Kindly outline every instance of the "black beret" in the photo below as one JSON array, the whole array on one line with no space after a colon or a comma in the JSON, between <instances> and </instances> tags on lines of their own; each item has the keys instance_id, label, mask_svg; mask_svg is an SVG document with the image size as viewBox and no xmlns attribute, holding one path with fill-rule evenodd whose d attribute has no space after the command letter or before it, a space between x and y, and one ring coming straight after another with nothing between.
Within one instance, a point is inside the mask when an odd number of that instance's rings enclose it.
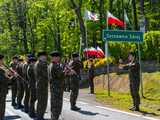
<instances>
[{"instance_id":1,"label":"black beret","mask_svg":"<svg viewBox=\"0 0 160 120\"><path fill-rule=\"evenodd\" d=\"M30 58L35 56L32 54L28 54L27 57Z\"/></svg>"},{"instance_id":2,"label":"black beret","mask_svg":"<svg viewBox=\"0 0 160 120\"><path fill-rule=\"evenodd\" d=\"M40 52L39 51L37 56L39 57L42 56L47 56L47 52L43 51Z\"/></svg>"},{"instance_id":3,"label":"black beret","mask_svg":"<svg viewBox=\"0 0 160 120\"><path fill-rule=\"evenodd\" d=\"M32 61L37 61L36 57L30 57L29 59L30 63Z\"/></svg>"},{"instance_id":4,"label":"black beret","mask_svg":"<svg viewBox=\"0 0 160 120\"><path fill-rule=\"evenodd\" d=\"M0 60L4 58L4 55L0 54Z\"/></svg>"},{"instance_id":5,"label":"black beret","mask_svg":"<svg viewBox=\"0 0 160 120\"><path fill-rule=\"evenodd\" d=\"M50 54L50 56L55 57L60 57L61 55L61 53L57 51L52 51Z\"/></svg>"},{"instance_id":6,"label":"black beret","mask_svg":"<svg viewBox=\"0 0 160 120\"><path fill-rule=\"evenodd\" d=\"M79 57L79 53L76 52L72 54L73 59L74 58Z\"/></svg>"},{"instance_id":7,"label":"black beret","mask_svg":"<svg viewBox=\"0 0 160 120\"><path fill-rule=\"evenodd\" d=\"M11 58L13 59L19 59L19 56L16 55Z\"/></svg>"}]
</instances>

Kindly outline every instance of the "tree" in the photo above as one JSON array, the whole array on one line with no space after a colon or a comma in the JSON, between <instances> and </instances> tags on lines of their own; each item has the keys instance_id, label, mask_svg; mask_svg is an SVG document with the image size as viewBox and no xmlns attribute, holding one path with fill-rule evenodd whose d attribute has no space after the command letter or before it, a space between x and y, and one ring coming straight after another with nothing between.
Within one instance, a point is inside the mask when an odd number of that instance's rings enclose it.
<instances>
[{"instance_id":1,"label":"tree","mask_svg":"<svg viewBox=\"0 0 160 120\"><path fill-rule=\"evenodd\" d=\"M75 1L76 0L70 0L72 6L70 6L74 9L75 13L77 16L79 22L81 34L83 44L84 44L83 48L86 48L88 46L87 43L86 32L86 28L85 27L83 18L81 14L82 0L79 0L77 4Z\"/></svg>"}]
</instances>

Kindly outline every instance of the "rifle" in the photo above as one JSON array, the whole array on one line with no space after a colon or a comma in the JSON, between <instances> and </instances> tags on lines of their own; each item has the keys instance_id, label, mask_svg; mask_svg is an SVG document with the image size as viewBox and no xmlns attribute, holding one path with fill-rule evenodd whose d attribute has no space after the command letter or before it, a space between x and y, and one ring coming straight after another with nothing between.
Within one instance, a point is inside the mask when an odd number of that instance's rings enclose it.
<instances>
[{"instance_id":1,"label":"rifle","mask_svg":"<svg viewBox=\"0 0 160 120\"><path fill-rule=\"evenodd\" d=\"M23 81L28 84L27 80L26 82L24 78L15 71L6 65L4 65L5 68L10 71L13 75L13 77L18 77Z\"/></svg>"}]
</instances>

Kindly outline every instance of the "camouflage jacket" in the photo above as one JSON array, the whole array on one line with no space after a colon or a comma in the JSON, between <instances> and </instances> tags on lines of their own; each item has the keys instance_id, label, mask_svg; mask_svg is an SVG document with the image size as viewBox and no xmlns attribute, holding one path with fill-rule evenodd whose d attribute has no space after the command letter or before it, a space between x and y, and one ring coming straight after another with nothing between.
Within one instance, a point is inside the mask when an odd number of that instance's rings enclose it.
<instances>
[{"instance_id":1,"label":"camouflage jacket","mask_svg":"<svg viewBox=\"0 0 160 120\"><path fill-rule=\"evenodd\" d=\"M7 93L8 87L8 80L5 75L5 71L4 70L0 68L0 94L5 93Z\"/></svg>"},{"instance_id":2,"label":"camouflage jacket","mask_svg":"<svg viewBox=\"0 0 160 120\"><path fill-rule=\"evenodd\" d=\"M63 89L64 87L64 82L65 76L63 70L63 65L61 64L54 63L50 63L49 67L48 68L48 76L50 81L51 87L51 88L55 88L55 87Z\"/></svg>"},{"instance_id":3,"label":"camouflage jacket","mask_svg":"<svg viewBox=\"0 0 160 120\"><path fill-rule=\"evenodd\" d=\"M30 64L27 69L27 76L29 83L29 88L33 89L36 88L36 83L34 71L34 64Z\"/></svg>"},{"instance_id":4,"label":"camouflage jacket","mask_svg":"<svg viewBox=\"0 0 160 120\"><path fill-rule=\"evenodd\" d=\"M43 88L41 89L46 88L48 88L48 67L47 62L44 62L39 60L39 61L36 62L34 67L34 71L36 83L36 87L39 88Z\"/></svg>"}]
</instances>

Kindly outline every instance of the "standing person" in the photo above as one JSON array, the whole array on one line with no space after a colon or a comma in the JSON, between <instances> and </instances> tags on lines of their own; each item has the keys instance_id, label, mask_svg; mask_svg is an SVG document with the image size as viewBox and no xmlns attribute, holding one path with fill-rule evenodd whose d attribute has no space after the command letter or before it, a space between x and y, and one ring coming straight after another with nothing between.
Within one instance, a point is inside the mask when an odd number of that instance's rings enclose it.
<instances>
[{"instance_id":1,"label":"standing person","mask_svg":"<svg viewBox=\"0 0 160 120\"><path fill-rule=\"evenodd\" d=\"M12 83L11 87L12 95L12 105L13 107L17 106L16 97L17 99L17 77L13 77L11 81ZM12 61L10 65L10 66L12 70L16 71L16 70L18 63L18 56L14 56L12 57Z\"/></svg>"},{"instance_id":2,"label":"standing person","mask_svg":"<svg viewBox=\"0 0 160 120\"><path fill-rule=\"evenodd\" d=\"M26 61L23 65L23 71L24 81L25 79L24 84L24 94L25 92L24 101L24 112L28 113L29 107L29 98L30 94L28 93L30 93L29 88L29 81L27 75L27 70L30 63L29 58L33 56L34 55L31 54L27 55L27 57Z\"/></svg>"},{"instance_id":3,"label":"standing person","mask_svg":"<svg viewBox=\"0 0 160 120\"><path fill-rule=\"evenodd\" d=\"M27 70L27 77L29 81L29 92L30 92L29 96L30 94L29 99L29 115L32 119L33 118L36 116L35 113L35 109L36 95L36 83L34 71L34 66L36 62L36 58L34 57L30 57L29 60L30 63Z\"/></svg>"},{"instance_id":4,"label":"standing person","mask_svg":"<svg viewBox=\"0 0 160 120\"><path fill-rule=\"evenodd\" d=\"M4 57L1 53L0 55L0 120L5 120L4 115L5 117L5 107L6 103L5 102L8 89L8 80L13 78L11 77L14 76L14 73L10 73L10 71L8 71L6 67L4 65L4 60L3 62Z\"/></svg>"},{"instance_id":5,"label":"standing person","mask_svg":"<svg viewBox=\"0 0 160 120\"><path fill-rule=\"evenodd\" d=\"M139 89L140 85L140 65L136 58L136 54L132 52L130 52L128 57L129 63L126 65L122 65L120 64L119 68L122 69L122 68L124 69L128 69L129 71L130 86L130 90L133 101L133 107L130 108L130 110L135 111L139 111L140 101Z\"/></svg>"},{"instance_id":6,"label":"standing person","mask_svg":"<svg viewBox=\"0 0 160 120\"><path fill-rule=\"evenodd\" d=\"M3 68L3 59L4 57L1 53L0 55L0 120L4 120L5 110L5 103L7 91L8 85L8 83L7 80L8 82L5 71Z\"/></svg>"},{"instance_id":7,"label":"standing person","mask_svg":"<svg viewBox=\"0 0 160 120\"><path fill-rule=\"evenodd\" d=\"M64 74L63 67L60 61L61 60L60 55L60 53L56 51L55 51L50 54L52 58L51 61L51 62L48 68L48 72L50 83L51 100L51 120L58 120L62 110L63 99L64 83Z\"/></svg>"},{"instance_id":8,"label":"standing person","mask_svg":"<svg viewBox=\"0 0 160 120\"><path fill-rule=\"evenodd\" d=\"M34 68L35 77L36 81L37 99L37 109L36 107L37 115L37 120L44 120L44 115L47 107L48 97L48 72L47 57L47 53L45 52L39 52L38 55L38 60L35 65Z\"/></svg>"},{"instance_id":9,"label":"standing person","mask_svg":"<svg viewBox=\"0 0 160 120\"><path fill-rule=\"evenodd\" d=\"M89 75L89 79L90 93L93 94L94 94L94 68L93 59L91 57L89 60L88 71Z\"/></svg>"},{"instance_id":10,"label":"standing person","mask_svg":"<svg viewBox=\"0 0 160 120\"><path fill-rule=\"evenodd\" d=\"M21 58L19 58L17 67L17 71L16 69L17 73L22 77L18 77L17 80L17 109L21 109L25 107L22 105L22 100L24 96L24 83L23 68L23 59Z\"/></svg>"},{"instance_id":11,"label":"standing person","mask_svg":"<svg viewBox=\"0 0 160 120\"><path fill-rule=\"evenodd\" d=\"M77 53L73 53L72 55L73 61L70 62L70 68L75 72L72 72L71 79L71 91L70 98L71 110L77 111L81 109L80 108L76 106L76 103L79 92L79 82L81 78L80 76L80 72L83 67L82 63L79 59L79 54Z\"/></svg>"}]
</instances>

